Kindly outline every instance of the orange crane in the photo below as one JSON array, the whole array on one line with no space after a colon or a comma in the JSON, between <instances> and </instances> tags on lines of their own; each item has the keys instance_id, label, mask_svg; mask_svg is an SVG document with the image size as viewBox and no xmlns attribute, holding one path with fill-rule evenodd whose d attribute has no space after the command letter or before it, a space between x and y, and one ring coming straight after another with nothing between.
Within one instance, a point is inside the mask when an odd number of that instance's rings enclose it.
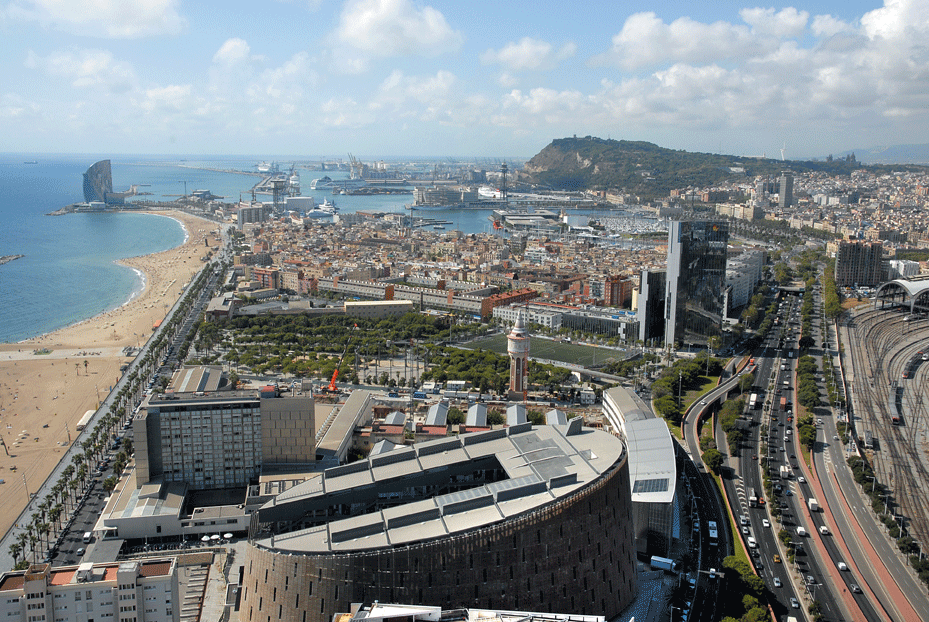
<instances>
[{"instance_id":1,"label":"orange crane","mask_svg":"<svg viewBox=\"0 0 929 622\"><path fill-rule=\"evenodd\" d=\"M343 352L335 369L329 384L325 391L329 393L338 393L339 391L336 386L336 382L338 377L340 368L348 349L352 343L350 339ZM359 327L355 324L352 330L353 331Z\"/></svg>"}]
</instances>

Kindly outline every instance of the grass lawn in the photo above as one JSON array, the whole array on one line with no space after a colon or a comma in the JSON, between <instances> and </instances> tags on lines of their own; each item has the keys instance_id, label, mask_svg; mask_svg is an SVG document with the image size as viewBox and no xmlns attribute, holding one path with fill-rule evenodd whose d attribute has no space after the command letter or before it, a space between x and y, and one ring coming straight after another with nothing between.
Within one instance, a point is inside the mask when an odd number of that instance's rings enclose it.
<instances>
[{"instance_id":1,"label":"grass lawn","mask_svg":"<svg viewBox=\"0 0 929 622\"><path fill-rule=\"evenodd\" d=\"M713 377L701 376L703 383L698 389L687 391L683 397L683 408L685 411L698 399L718 385L719 377Z\"/></svg>"},{"instance_id":2,"label":"grass lawn","mask_svg":"<svg viewBox=\"0 0 929 622\"><path fill-rule=\"evenodd\" d=\"M683 407L681 412L686 412L694 402L706 393L714 388L718 383L718 377L706 377L702 377L703 384L697 389L687 391L682 397ZM673 424L669 422L668 426L671 431L679 440L683 439L683 433L681 427L683 423L677 424Z\"/></svg>"},{"instance_id":3,"label":"grass lawn","mask_svg":"<svg viewBox=\"0 0 929 622\"><path fill-rule=\"evenodd\" d=\"M673 423L665 419L665 421L670 431L679 441L683 441L683 433L681 428L682 424Z\"/></svg>"}]
</instances>

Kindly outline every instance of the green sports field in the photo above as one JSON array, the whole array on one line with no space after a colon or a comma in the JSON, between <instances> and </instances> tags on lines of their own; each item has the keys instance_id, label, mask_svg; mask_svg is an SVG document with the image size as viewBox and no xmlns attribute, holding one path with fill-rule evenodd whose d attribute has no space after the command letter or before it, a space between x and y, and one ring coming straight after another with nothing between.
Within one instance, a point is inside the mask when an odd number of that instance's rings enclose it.
<instances>
[{"instance_id":1,"label":"green sports field","mask_svg":"<svg viewBox=\"0 0 929 622\"><path fill-rule=\"evenodd\" d=\"M532 338L530 348L530 357L534 359L546 359L584 366L590 366L602 364L609 360L622 360L629 356L629 352L610 348L602 348L537 338ZM472 341L462 346L469 349L481 349L506 354L507 340L506 335L493 335L493 336Z\"/></svg>"}]
</instances>

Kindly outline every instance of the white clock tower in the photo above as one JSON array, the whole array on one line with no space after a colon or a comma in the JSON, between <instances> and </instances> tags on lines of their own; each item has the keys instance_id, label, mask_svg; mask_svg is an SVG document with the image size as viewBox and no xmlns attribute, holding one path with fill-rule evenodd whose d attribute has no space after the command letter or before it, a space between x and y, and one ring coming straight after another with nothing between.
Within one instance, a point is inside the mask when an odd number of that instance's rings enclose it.
<instances>
[{"instance_id":1,"label":"white clock tower","mask_svg":"<svg viewBox=\"0 0 929 622\"><path fill-rule=\"evenodd\" d=\"M509 390L511 399L523 399L528 385L528 359L530 347L530 338L525 326L522 309L517 314L516 322L508 335L507 351L511 361Z\"/></svg>"}]
</instances>

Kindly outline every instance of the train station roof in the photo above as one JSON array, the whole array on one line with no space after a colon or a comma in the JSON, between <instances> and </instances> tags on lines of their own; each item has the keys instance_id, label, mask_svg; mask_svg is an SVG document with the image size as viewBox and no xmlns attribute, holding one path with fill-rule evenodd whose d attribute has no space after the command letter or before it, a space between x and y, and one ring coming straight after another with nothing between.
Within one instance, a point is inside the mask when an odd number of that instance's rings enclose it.
<instances>
[{"instance_id":1,"label":"train station roof","mask_svg":"<svg viewBox=\"0 0 929 622\"><path fill-rule=\"evenodd\" d=\"M906 278L899 278L880 285L874 294L877 299L885 290L889 290L894 287L898 287L904 290L910 298L914 298L922 294L929 292L929 275L917 276Z\"/></svg>"}]
</instances>

